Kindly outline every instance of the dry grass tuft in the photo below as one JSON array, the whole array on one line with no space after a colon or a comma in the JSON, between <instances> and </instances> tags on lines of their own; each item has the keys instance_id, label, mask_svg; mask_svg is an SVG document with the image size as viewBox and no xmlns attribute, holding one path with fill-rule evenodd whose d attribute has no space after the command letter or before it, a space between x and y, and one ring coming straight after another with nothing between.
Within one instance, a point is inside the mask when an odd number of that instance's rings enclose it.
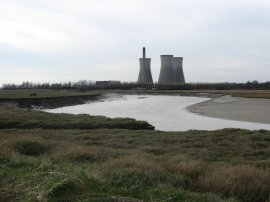
<instances>
[{"instance_id":1,"label":"dry grass tuft","mask_svg":"<svg viewBox=\"0 0 270 202\"><path fill-rule=\"evenodd\" d=\"M167 167L170 172L177 175L182 175L188 177L193 181L195 181L202 175L206 172L208 168L206 164L202 162L190 159L187 159L187 157L180 155L178 156L172 157L169 161Z\"/></svg>"},{"instance_id":2,"label":"dry grass tuft","mask_svg":"<svg viewBox=\"0 0 270 202\"><path fill-rule=\"evenodd\" d=\"M102 148L97 147L77 146L73 146L70 148L62 151L58 154L58 158L59 158L62 160L67 160L72 162L76 162L87 163L87 162L91 163L98 162L102 162L106 160L106 159L115 155L117 155L115 153Z\"/></svg>"},{"instance_id":3,"label":"dry grass tuft","mask_svg":"<svg viewBox=\"0 0 270 202\"><path fill-rule=\"evenodd\" d=\"M114 159L107 162L103 165L103 169L108 172L124 169L130 169L135 170L142 171L146 173L150 173L154 174L159 173L164 171L164 170L160 163L158 162L153 158L149 155L144 155L136 154L138 155L133 155L127 156L120 158Z\"/></svg>"},{"instance_id":4,"label":"dry grass tuft","mask_svg":"<svg viewBox=\"0 0 270 202\"><path fill-rule=\"evenodd\" d=\"M268 200L270 196L270 173L265 170L257 168L253 166L244 165L240 165L240 166L217 168L211 173L202 177L200 177L198 183L199 189L204 191L224 194L226 196L232 196L237 198L243 201L252 202L263 202Z\"/></svg>"},{"instance_id":5,"label":"dry grass tuft","mask_svg":"<svg viewBox=\"0 0 270 202\"><path fill-rule=\"evenodd\" d=\"M143 155L137 154L111 160L104 163L101 169L104 175L110 178L117 183L124 184L131 187L133 183L141 183L147 185L152 185L161 182L168 181L169 179L168 174L161 164L157 160L153 158L149 155Z\"/></svg>"}]
</instances>

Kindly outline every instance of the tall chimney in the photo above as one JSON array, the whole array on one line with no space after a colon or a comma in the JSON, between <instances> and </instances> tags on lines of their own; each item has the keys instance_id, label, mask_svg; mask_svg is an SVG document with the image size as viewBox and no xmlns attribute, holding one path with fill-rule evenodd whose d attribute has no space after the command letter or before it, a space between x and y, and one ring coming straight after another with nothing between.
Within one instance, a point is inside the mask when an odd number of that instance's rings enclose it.
<instances>
[{"instance_id":1,"label":"tall chimney","mask_svg":"<svg viewBox=\"0 0 270 202\"><path fill-rule=\"evenodd\" d=\"M146 56L146 51L144 46L143 48L143 57L145 60Z\"/></svg>"}]
</instances>

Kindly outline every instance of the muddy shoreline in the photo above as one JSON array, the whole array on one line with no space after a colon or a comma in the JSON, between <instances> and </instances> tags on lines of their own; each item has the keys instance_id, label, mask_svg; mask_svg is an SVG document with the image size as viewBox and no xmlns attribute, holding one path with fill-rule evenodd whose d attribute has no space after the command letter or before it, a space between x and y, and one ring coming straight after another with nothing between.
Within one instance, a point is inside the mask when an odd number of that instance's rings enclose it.
<instances>
[{"instance_id":1,"label":"muddy shoreline","mask_svg":"<svg viewBox=\"0 0 270 202\"><path fill-rule=\"evenodd\" d=\"M94 94L92 95L86 95L72 96L56 97L36 98L32 98L4 99L0 99L0 103L3 105L15 106L17 107L31 109L50 109L68 106L78 105L86 103L90 101L94 101L99 100L100 94Z\"/></svg>"},{"instance_id":2,"label":"muddy shoreline","mask_svg":"<svg viewBox=\"0 0 270 202\"><path fill-rule=\"evenodd\" d=\"M192 105L187 108L190 112L205 116L224 119L259 123L270 124L270 99L260 99L248 98L232 97L229 95L213 98L207 101Z\"/></svg>"},{"instance_id":3,"label":"muddy shoreline","mask_svg":"<svg viewBox=\"0 0 270 202\"><path fill-rule=\"evenodd\" d=\"M84 104L89 102L101 100L109 96L114 95L160 95L183 96L190 96L201 97L214 98L225 95L224 94L204 92L191 92L163 91L142 91L138 90L134 91L119 91L105 91L93 92L93 94L81 95L64 96L52 97L30 97L24 98L26 97L20 98L0 98L0 105L10 106L29 109L51 109L69 106Z\"/></svg>"}]
</instances>

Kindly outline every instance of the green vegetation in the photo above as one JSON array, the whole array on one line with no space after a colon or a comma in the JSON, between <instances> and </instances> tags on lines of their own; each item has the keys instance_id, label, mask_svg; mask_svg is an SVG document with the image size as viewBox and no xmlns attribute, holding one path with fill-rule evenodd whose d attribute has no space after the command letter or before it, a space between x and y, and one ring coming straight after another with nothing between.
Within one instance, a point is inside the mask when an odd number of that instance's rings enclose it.
<instances>
[{"instance_id":1,"label":"green vegetation","mask_svg":"<svg viewBox=\"0 0 270 202\"><path fill-rule=\"evenodd\" d=\"M246 83L227 83L229 82L223 83L189 83L181 84L183 83L177 84L178 83L170 84L158 84L156 83L152 85L138 84L134 82L110 82L106 84L96 85L92 82L87 81L83 80L78 82L56 83L34 83L27 81L20 84L3 84L2 87L7 90L30 89L36 90L40 89L53 90L100 90L122 90L145 89L153 89L153 87L158 90L217 90L240 90L238 89L245 90L270 90L270 81L262 83L255 80L251 82L249 81Z\"/></svg>"},{"instance_id":2,"label":"green vegetation","mask_svg":"<svg viewBox=\"0 0 270 202\"><path fill-rule=\"evenodd\" d=\"M153 130L154 128L153 126L144 121L136 121L135 119L121 118L113 119L101 116L78 115L64 114L52 114L44 112L28 110L18 108L6 107L0 107L0 129L12 128L25 129L39 128L48 129L86 129L109 128L134 129L134 130L138 129Z\"/></svg>"},{"instance_id":3,"label":"green vegetation","mask_svg":"<svg viewBox=\"0 0 270 202\"><path fill-rule=\"evenodd\" d=\"M0 134L0 201L118 201L244 201L268 201L270 196L270 132L262 130L258 131L251 131L236 129L227 129L215 131L163 132L154 131L114 129L80 130L12 129L1 129Z\"/></svg>"},{"instance_id":4,"label":"green vegetation","mask_svg":"<svg viewBox=\"0 0 270 202\"><path fill-rule=\"evenodd\" d=\"M27 108L55 108L60 107L80 104L84 104L85 102L98 99L99 93L91 92L66 91L62 90L63 91L49 90L0 90L0 103L7 103L20 106L18 107Z\"/></svg>"},{"instance_id":5,"label":"green vegetation","mask_svg":"<svg viewBox=\"0 0 270 202\"><path fill-rule=\"evenodd\" d=\"M83 96L94 95L98 93L90 92L83 92L77 91L71 90L73 91L63 90L43 90L36 89L32 90L0 90L0 99L25 99L30 98L28 99L50 98L68 97L77 96Z\"/></svg>"}]
</instances>

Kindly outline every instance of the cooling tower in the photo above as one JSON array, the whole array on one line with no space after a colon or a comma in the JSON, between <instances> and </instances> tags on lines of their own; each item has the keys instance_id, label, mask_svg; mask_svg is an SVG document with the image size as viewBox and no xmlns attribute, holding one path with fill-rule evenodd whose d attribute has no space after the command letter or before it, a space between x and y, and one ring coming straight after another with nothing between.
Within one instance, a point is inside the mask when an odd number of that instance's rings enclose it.
<instances>
[{"instance_id":1,"label":"cooling tower","mask_svg":"<svg viewBox=\"0 0 270 202\"><path fill-rule=\"evenodd\" d=\"M139 59L140 63L140 69L137 83L140 84L153 84L153 81L151 71L151 58L146 58L145 49L144 47L143 50L143 58L141 58Z\"/></svg>"},{"instance_id":2,"label":"cooling tower","mask_svg":"<svg viewBox=\"0 0 270 202\"><path fill-rule=\"evenodd\" d=\"M159 79L158 83L161 84L166 84L173 83L174 81L173 62L172 64L173 56L174 55L161 55L161 68L160 72Z\"/></svg>"},{"instance_id":3,"label":"cooling tower","mask_svg":"<svg viewBox=\"0 0 270 202\"><path fill-rule=\"evenodd\" d=\"M174 83L185 83L185 80L183 70L183 57L174 57L172 60L173 65L174 79Z\"/></svg>"}]
</instances>

